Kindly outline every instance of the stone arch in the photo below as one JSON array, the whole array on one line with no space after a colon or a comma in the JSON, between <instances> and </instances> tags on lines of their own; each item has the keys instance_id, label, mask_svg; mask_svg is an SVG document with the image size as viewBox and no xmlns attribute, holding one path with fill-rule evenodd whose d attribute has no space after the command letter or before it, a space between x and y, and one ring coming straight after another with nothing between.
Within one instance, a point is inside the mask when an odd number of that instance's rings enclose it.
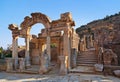
<instances>
[{"instance_id":1,"label":"stone arch","mask_svg":"<svg viewBox=\"0 0 120 82\"><path fill-rule=\"evenodd\" d=\"M44 25L45 29L49 29L51 26L50 25L51 21L48 16L47 16L44 14L37 12L38 13L33 13L32 12L31 17L27 16L25 17L23 22L21 23L20 28L21 26L21 31L25 30L27 35L28 34L29 34L30 29L31 29L34 24L40 23Z\"/></svg>"}]
</instances>

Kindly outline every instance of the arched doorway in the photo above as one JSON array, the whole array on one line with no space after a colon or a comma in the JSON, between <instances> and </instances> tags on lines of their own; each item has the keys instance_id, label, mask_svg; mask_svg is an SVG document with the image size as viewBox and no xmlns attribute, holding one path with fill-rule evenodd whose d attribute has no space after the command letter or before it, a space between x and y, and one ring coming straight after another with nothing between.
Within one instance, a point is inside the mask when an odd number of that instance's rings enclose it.
<instances>
[{"instance_id":1,"label":"arched doorway","mask_svg":"<svg viewBox=\"0 0 120 82\"><path fill-rule=\"evenodd\" d=\"M39 37L41 33L41 31L44 27L42 24L38 23L36 24L34 24L31 28L29 32L30 34L30 43L29 41L30 47L29 45L30 50L30 54L31 64L34 65L39 65L40 63L40 57L41 53L42 53L40 49L41 45L39 44L42 42L39 41ZM43 48L45 44L43 44L42 46ZM43 49L45 49L44 47Z\"/></svg>"},{"instance_id":2,"label":"arched doorway","mask_svg":"<svg viewBox=\"0 0 120 82\"><path fill-rule=\"evenodd\" d=\"M25 39L20 37L18 39L18 58L25 58Z\"/></svg>"},{"instance_id":3,"label":"arched doorway","mask_svg":"<svg viewBox=\"0 0 120 82\"><path fill-rule=\"evenodd\" d=\"M35 24L34 24L30 30L30 35L36 35L38 38L38 36L41 32L41 30L45 28L44 25L40 24L42 23L37 23Z\"/></svg>"},{"instance_id":4,"label":"arched doorway","mask_svg":"<svg viewBox=\"0 0 120 82\"><path fill-rule=\"evenodd\" d=\"M57 43L51 43L51 62L54 62L52 63L57 62L58 58L57 59L58 55L58 47Z\"/></svg>"},{"instance_id":5,"label":"arched doorway","mask_svg":"<svg viewBox=\"0 0 120 82\"><path fill-rule=\"evenodd\" d=\"M32 12L31 17L27 16L25 17L23 22L22 22L20 26L21 26L21 33L19 33L25 37L26 45L26 51L25 55L26 61L26 66L30 66L31 62L30 61L30 55L31 51L30 53L31 50L29 49L34 48L35 49L39 48L38 41L39 43L38 39L39 38L35 36L31 36L30 33L31 28L33 28L33 24L34 25L39 23L44 25L45 29L45 33L47 40L46 38L46 42L47 46L46 44L47 48L46 47L47 51L47 55L48 53L50 57L50 37L48 31L49 33L49 28L51 27L50 24L51 20L45 15L41 13L33 13ZM33 44L31 43L33 45L30 45L30 43L32 40ZM38 51L37 49L38 53L36 54L39 54L39 49ZM34 38L33 42L32 39L32 38ZM34 43L35 41L35 45ZM30 47L31 46L33 47ZM41 52L41 49L40 50Z\"/></svg>"}]
</instances>

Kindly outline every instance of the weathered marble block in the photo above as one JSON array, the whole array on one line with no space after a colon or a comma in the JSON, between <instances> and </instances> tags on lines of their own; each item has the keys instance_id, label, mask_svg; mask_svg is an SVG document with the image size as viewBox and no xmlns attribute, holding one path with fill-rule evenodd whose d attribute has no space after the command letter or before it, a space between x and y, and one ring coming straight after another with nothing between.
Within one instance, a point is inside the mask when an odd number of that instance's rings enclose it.
<instances>
[{"instance_id":1,"label":"weathered marble block","mask_svg":"<svg viewBox=\"0 0 120 82\"><path fill-rule=\"evenodd\" d=\"M13 71L13 59L11 58L6 58L6 60L7 66L6 71L9 72Z\"/></svg>"},{"instance_id":2,"label":"weathered marble block","mask_svg":"<svg viewBox=\"0 0 120 82\"><path fill-rule=\"evenodd\" d=\"M25 59L23 58L19 58L19 69L21 73L23 70L25 70Z\"/></svg>"},{"instance_id":3,"label":"weathered marble block","mask_svg":"<svg viewBox=\"0 0 120 82\"><path fill-rule=\"evenodd\" d=\"M18 70L19 65L18 62L18 58L15 59L14 57L13 62L13 68L14 70Z\"/></svg>"},{"instance_id":4,"label":"weathered marble block","mask_svg":"<svg viewBox=\"0 0 120 82\"><path fill-rule=\"evenodd\" d=\"M102 72L103 70L103 64L95 64L94 67L95 67L95 71Z\"/></svg>"},{"instance_id":5,"label":"weathered marble block","mask_svg":"<svg viewBox=\"0 0 120 82\"><path fill-rule=\"evenodd\" d=\"M77 54L77 52L75 48L73 50L72 48L71 60L71 66L72 68L76 67Z\"/></svg>"},{"instance_id":6,"label":"weathered marble block","mask_svg":"<svg viewBox=\"0 0 120 82\"><path fill-rule=\"evenodd\" d=\"M42 53L41 59L40 57L41 63L39 71L40 74L43 74L48 72L49 63L50 61L49 62L49 57L46 53L45 51L43 55Z\"/></svg>"},{"instance_id":7,"label":"weathered marble block","mask_svg":"<svg viewBox=\"0 0 120 82\"><path fill-rule=\"evenodd\" d=\"M39 64L40 60L39 56L32 56L32 65L39 65L40 63Z\"/></svg>"},{"instance_id":8,"label":"weathered marble block","mask_svg":"<svg viewBox=\"0 0 120 82\"><path fill-rule=\"evenodd\" d=\"M68 59L68 56L59 56L59 59L61 63L60 66L60 70L59 74L62 75L66 75L67 73L67 64L66 66L67 62L66 60Z\"/></svg>"},{"instance_id":9,"label":"weathered marble block","mask_svg":"<svg viewBox=\"0 0 120 82\"><path fill-rule=\"evenodd\" d=\"M120 70L117 70L113 71L115 75L115 76L120 77Z\"/></svg>"}]
</instances>

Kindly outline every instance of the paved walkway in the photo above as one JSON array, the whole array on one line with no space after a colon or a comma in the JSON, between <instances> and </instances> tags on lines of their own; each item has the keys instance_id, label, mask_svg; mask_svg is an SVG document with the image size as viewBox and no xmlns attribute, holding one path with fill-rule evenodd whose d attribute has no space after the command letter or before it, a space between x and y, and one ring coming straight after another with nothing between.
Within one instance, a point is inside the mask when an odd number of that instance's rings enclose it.
<instances>
[{"instance_id":1,"label":"paved walkway","mask_svg":"<svg viewBox=\"0 0 120 82\"><path fill-rule=\"evenodd\" d=\"M103 77L105 76L100 75L96 75L84 74L69 74L65 76L53 75L40 75L36 74L38 75L33 74L35 75L31 74L17 74L13 73L15 74L12 73L0 72L0 82L120 82L120 79L115 77L109 76Z\"/></svg>"}]
</instances>

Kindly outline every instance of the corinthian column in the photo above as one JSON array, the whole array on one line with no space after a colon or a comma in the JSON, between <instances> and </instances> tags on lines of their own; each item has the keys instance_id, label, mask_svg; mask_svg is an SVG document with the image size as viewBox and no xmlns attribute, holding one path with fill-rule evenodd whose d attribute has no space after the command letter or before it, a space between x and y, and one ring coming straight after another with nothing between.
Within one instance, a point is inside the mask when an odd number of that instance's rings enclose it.
<instances>
[{"instance_id":1,"label":"corinthian column","mask_svg":"<svg viewBox=\"0 0 120 82\"><path fill-rule=\"evenodd\" d=\"M25 41L26 39L26 48L25 55L26 67L29 67L30 66L30 62L29 49L29 35L27 35Z\"/></svg>"},{"instance_id":2,"label":"corinthian column","mask_svg":"<svg viewBox=\"0 0 120 82\"><path fill-rule=\"evenodd\" d=\"M50 43L51 45L50 35L48 31L46 41L47 46L46 47L47 53L49 57L49 60L51 60L51 50Z\"/></svg>"},{"instance_id":3,"label":"corinthian column","mask_svg":"<svg viewBox=\"0 0 120 82\"><path fill-rule=\"evenodd\" d=\"M12 46L13 50L12 51L12 57L14 60L14 69L16 70L18 67L18 42L16 41L18 41L17 37L13 37Z\"/></svg>"},{"instance_id":4,"label":"corinthian column","mask_svg":"<svg viewBox=\"0 0 120 82\"><path fill-rule=\"evenodd\" d=\"M63 42L63 50L64 48L63 52L64 56L68 57L65 59L65 64L67 69L70 69L70 54L71 56L70 52L70 48L71 50L70 45L69 33L69 29L68 28L70 27L66 27L65 31L64 29Z\"/></svg>"}]
</instances>

